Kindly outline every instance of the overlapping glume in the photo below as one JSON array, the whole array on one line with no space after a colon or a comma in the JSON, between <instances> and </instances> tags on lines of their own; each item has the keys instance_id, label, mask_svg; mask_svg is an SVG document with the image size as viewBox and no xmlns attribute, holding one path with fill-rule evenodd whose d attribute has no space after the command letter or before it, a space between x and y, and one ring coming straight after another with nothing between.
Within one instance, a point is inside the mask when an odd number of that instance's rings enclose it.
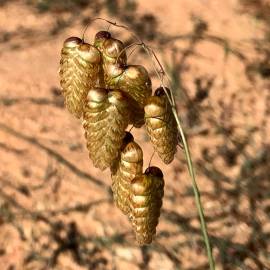
<instances>
[{"instance_id":1,"label":"overlapping glume","mask_svg":"<svg viewBox=\"0 0 270 270\"><path fill-rule=\"evenodd\" d=\"M102 65L104 73L104 82L107 88L116 89L120 89L126 93L130 98L130 105L132 108L133 113L131 119L131 123L136 127L141 127L144 123L143 110L143 106L147 97L151 95L151 81L147 72L144 67L137 65L127 65L127 58L124 45L120 40L111 37L110 33L105 31L101 31L96 34L94 43L101 52L102 54Z\"/></svg>"},{"instance_id":2,"label":"overlapping glume","mask_svg":"<svg viewBox=\"0 0 270 270\"><path fill-rule=\"evenodd\" d=\"M102 54L102 63L105 75L106 76L110 75L106 73L108 73L110 69L109 67L118 64L119 68L120 66L124 67L127 63L127 58L125 50L125 47L122 41L119 40L112 37L110 33L106 31L99 31L95 36L94 44L99 50Z\"/></svg>"},{"instance_id":3,"label":"overlapping glume","mask_svg":"<svg viewBox=\"0 0 270 270\"><path fill-rule=\"evenodd\" d=\"M95 36L94 45L98 48L101 53L102 57L103 80L104 85L107 89L109 84L108 83L111 78L117 76L123 72L123 70L122 66L125 66L127 63L127 58L126 53L124 49L124 45L120 40L113 38L112 37L110 33L106 31L99 31Z\"/></svg>"},{"instance_id":4,"label":"overlapping glume","mask_svg":"<svg viewBox=\"0 0 270 270\"><path fill-rule=\"evenodd\" d=\"M155 92L154 96L151 96L147 101L144 109L145 111L145 123L148 134L156 152L165 164L168 164L172 162L177 149L178 140L177 133L177 129L175 119L172 113L171 107L165 92L163 88L158 88ZM171 91L168 88L167 91Z\"/></svg>"},{"instance_id":5,"label":"overlapping glume","mask_svg":"<svg viewBox=\"0 0 270 270\"><path fill-rule=\"evenodd\" d=\"M95 86L98 79L100 73L100 69L101 57L100 52L93 46L87 43L83 42L80 38L76 37L71 37L66 39L63 45L61 52L60 69L59 73L60 77L60 83L62 88L62 92L65 99L65 104L70 113L74 115L78 118L82 116L83 108L87 94L90 88Z\"/></svg>"},{"instance_id":6,"label":"overlapping glume","mask_svg":"<svg viewBox=\"0 0 270 270\"><path fill-rule=\"evenodd\" d=\"M151 243L156 232L156 227L157 227L160 214L160 210L162 205L162 200L164 193L164 183L162 171L156 167L149 167L142 176L137 177L133 179L131 183L130 204L131 205L130 218L133 228L135 232L137 242L141 245L149 244Z\"/></svg>"},{"instance_id":7,"label":"overlapping glume","mask_svg":"<svg viewBox=\"0 0 270 270\"><path fill-rule=\"evenodd\" d=\"M90 159L93 161L94 166L102 170L106 169L112 165L114 161L118 158L123 139L125 136L125 129L127 128L129 120L129 105L127 99L122 92L115 90L111 91L101 88L94 88L89 91L83 117L83 126L85 130L85 136Z\"/></svg>"},{"instance_id":8,"label":"overlapping glume","mask_svg":"<svg viewBox=\"0 0 270 270\"><path fill-rule=\"evenodd\" d=\"M136 177L142 175L143 165L143 153L141 148L134 140L133 136L127 131L124 139L122 147L119 161L115 164L115 168L112 169L112 188L113 192L114 200L118 208L126 215L130 214L130 197L131 181Z\"/></svg>"},{"instance_id":9,"label":"overlapping glume","mask_svg":"<svg viewBox=\"0 0 270 270\"><path fill-rule=\"evenodd\" d=\"M112 88L118 88L127 93L138 103L139 107L143 109L144 106L148 97L150 97L152 93L152 84L149 75L147 71L143 66L139 65L129 65L124 68L122 73L120 75L112 77L107 85Z\"/></svg>"}]
</instances>

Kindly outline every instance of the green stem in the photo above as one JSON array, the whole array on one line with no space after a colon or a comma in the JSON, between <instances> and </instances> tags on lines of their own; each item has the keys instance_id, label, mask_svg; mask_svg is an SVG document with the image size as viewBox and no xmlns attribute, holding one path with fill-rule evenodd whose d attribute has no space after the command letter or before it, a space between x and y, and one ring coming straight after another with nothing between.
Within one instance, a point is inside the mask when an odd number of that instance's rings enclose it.
<instances>
[{"instance_id":1,"label":"green stem","mask_svg":"<svg viewBox=\"0 0 270 270\"><path fill-rule=\"evenodd\" d=\"M202 232L206 248L209 264L211 270L215 270L215 264L214 259L212 254L212 250L207 230L207 226L205 220L202 204L200 198L200 193L196 182L195 175L191 158L191 156L188 144L185 137L184 131L183 131L179 116L178 115L175 106L172 106L172 111L174 116L177 123L177 127L182 139L183 144L187 161L189 173L191 177L192 181L192 185L195 197L195 201L200 220Z\"/></svg>"}]
</instances>

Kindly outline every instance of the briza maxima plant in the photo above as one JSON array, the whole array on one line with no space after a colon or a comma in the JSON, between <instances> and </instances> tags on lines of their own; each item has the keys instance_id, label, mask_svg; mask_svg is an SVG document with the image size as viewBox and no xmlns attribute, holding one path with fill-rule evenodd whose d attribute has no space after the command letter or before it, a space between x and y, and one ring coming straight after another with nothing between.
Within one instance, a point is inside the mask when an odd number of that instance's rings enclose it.
<instances>
[{"instance_id":1,"label":"briza maxima plant","mask_svg":"<svg viewBox=\"0 0 270 270\"><path fill-rule=\"evenodd\" d=\"M138 244L143 245L151 243L155 235L161 208L164 189L163 172L155 166L148 167L143 174L143 149L136 143L130 132L126 132L129 123L140 129L145 125L154 149L165 164L169 164L174 158L180 137L187 160L188 168L192 181L196 205L200 219L202 232L206 247L210 269L215 269L212 253L198 188L196 182L189 147L176 108L175 100L172 92L165 86L164 81L166 74L154 51L149 47L135 34L129 28L100 18L96 18L129 31L135 39L135 43L143 48L150 58L161 86L152 94L152 82L147 70L141 65L127 64L126 49L121 41L115 38L107 31L99 31L94 38L93 45L88 44L88 54L95 51L95 60L80 53L81 46L85 46L84 38L85 30L82 39L74 37L67 39L63 46L60 73L61 83L66 101L67 108L73 113L74 109L71 110L68 100L72 100L71 104L81 104L76 116L83 114L83 124L85 131L86 144L89 151L89 156L95 166L102 170L110 168L111 172L113 196L117 206L126 214L131 222ZM67 49L70 39L72 43L72 49Z\"/></svg>"}]
</instances>

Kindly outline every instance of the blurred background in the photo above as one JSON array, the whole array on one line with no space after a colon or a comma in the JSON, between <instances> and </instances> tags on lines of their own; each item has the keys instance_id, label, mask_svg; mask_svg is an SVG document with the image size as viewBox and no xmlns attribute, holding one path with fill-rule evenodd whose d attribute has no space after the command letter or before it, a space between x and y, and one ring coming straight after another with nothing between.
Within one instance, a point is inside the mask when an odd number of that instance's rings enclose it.
<instances>
[{"instance_id":1,"label":"blurred background","mask_svg":"<svg viewBox=\"0 0 270 270\"><path fill-rule=\"evenodd\" d=\"M183 151L180 147L174 162L166 167L155 154L151 164L160 167L164 173L165 195L156 239L151 246L139 247L136 243L129 222L113 204L110 187L111 182L109 170L101 172L93 167L86 150L81 121L72 117L64 107L60 91L58 72L61 46L68 36L81 36L84 28L91 18L102 17L129 26L148 44L153 47L171 79L179 110L190 145L213 250L218 269L266 270L270 268L270 108L270 0L229 0L225 1L199 0L144 1L140 0L20 0L0 0L0 270L56 269L66 270L97 269L121 269L199 270L208 269L206 257L189 176L187 170ZM88 42L92 42L96 31L109 29L114 36L128 44L133 42L131 34L101 21L90 24L85 36ZM144 130L133 129L132 133L144 152L144 169L148 166L153 150ZM152 78L154 89L160 84L156 77L149 60L141 49L137 48L129 57L129 63L146 65Z\"/></svg>"}]
</instances>

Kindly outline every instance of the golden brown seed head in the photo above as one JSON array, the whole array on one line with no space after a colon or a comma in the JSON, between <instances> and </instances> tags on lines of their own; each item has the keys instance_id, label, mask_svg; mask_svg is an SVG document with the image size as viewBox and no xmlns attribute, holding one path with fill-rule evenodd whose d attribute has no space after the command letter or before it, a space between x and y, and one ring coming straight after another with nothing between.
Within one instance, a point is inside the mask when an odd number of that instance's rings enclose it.
<instances>
[{"instance_id":1,"label":"golden brown seed head","mask_svg":"<svg viewBox=\"0 0 270 270\"><path fill-rule=\"evenodd\" d=\"M123 73L116 77L109 77L109 80L107 80L107 84L112 88L116 88L120 89L129 95L133 99L134 99L140 108L143 108L148 97L151 96L152 91L150 78L146 70L143 66L137 65L129 65L124 67Z\"/></svg>"},{"instance_id":2,"label":"golden brown seed head","mask_svg":"<svg viewBox=\"0 0 270 270\"><path fill-rule=\"evenodd\" d=\"M100 51L102 56L103 80L103 85L108 88L117 89L114 85L109 83L112 78L116 78L124 72L124 68L127 62L127 58L126 53L124 49L124 44L119 40L112 38L111 35L106 32L102 31L97 34L95 40L94 44Z\"/></svg>"},{"instance_id":3,"label":"golden brown seed head","mask_svg":"<svg viewBox=\"0 0 270 270\"><path fill-rule=\"evenodd\" d=\"M127 132L124 138L119 161L116 166L116 170L112 170L112 188L114 196L114 199L118 208L125 214L130 214L130 195L131 181L137 176L142 175L143 159L143 154L142 150L139 145L135 142L131 133Z\"/></svg>"},{"instance_id":4,"label":"golden brown seed head","mask_svg":"<svg viewBox=\"0 0 270 270\"><path fill-rule=\"evenodd\" d=\"M135 178L134 179L131 184L131 208L130 217L136 236L136 240L140 245L149 244L152 242L152 239L155 234L158 221L160 213L160 209L162 205L162 199L164 191L164 184L163 175L160 169L156 167L151 167L146 170L144 174Z\"/></svg>"},{"instance_id":5,"label":"golden brown seed head","mask_svg":"<svg viewBox=\"0 0 270 270\"><path fill-rule=\"evenodd\" d=\"M100 71L100 65L101 57L99 51L93 46L89 44L83 42L80 38L74 37L70 37L65 41L61 52L60 69L59 73L60 77L60 83L62 88L62 92L65 99L65 104L68 110L74 115L79 118L81 117L84 105L86 101L87 94L90 88L94 87L98 80L99 75Z\"/></svg>"},{"instance_id":6,"label":"golden brown seed head","mask_svg":"<svg viewBox=\"0 0 270 270\"><path fill-rule=\"evenodd\" d=\"M98 88L94 89L91 89L88 94L88 101L84 109L84 121L85 137L87 141L87 147L89 151L89 157L93 162L94 166L102 170L112 166L119 156L123 139L125 136L125 130L128 124L129 118L128 102L124 96L120 91L108 91L105 89Z\"/></svg>"},{"instance_id":7,"label":"golden brown seed head","mask_svg":"<svg viewBox=\"0 0 270 270\"><path fill-rule=\"evenodd\" d=\"M158 88L155 92L155 95L147 99L146 104L144 108L145 114L145 121L147 132L154 147L159 156L165 164L169 164L174 158L177 148L178 141L177 134L177 128L175 119L173 115L172 110L170 105L166 94L162 88ZM169 89L166 90L170 91Z\"/></svg>"}]
</instances>

